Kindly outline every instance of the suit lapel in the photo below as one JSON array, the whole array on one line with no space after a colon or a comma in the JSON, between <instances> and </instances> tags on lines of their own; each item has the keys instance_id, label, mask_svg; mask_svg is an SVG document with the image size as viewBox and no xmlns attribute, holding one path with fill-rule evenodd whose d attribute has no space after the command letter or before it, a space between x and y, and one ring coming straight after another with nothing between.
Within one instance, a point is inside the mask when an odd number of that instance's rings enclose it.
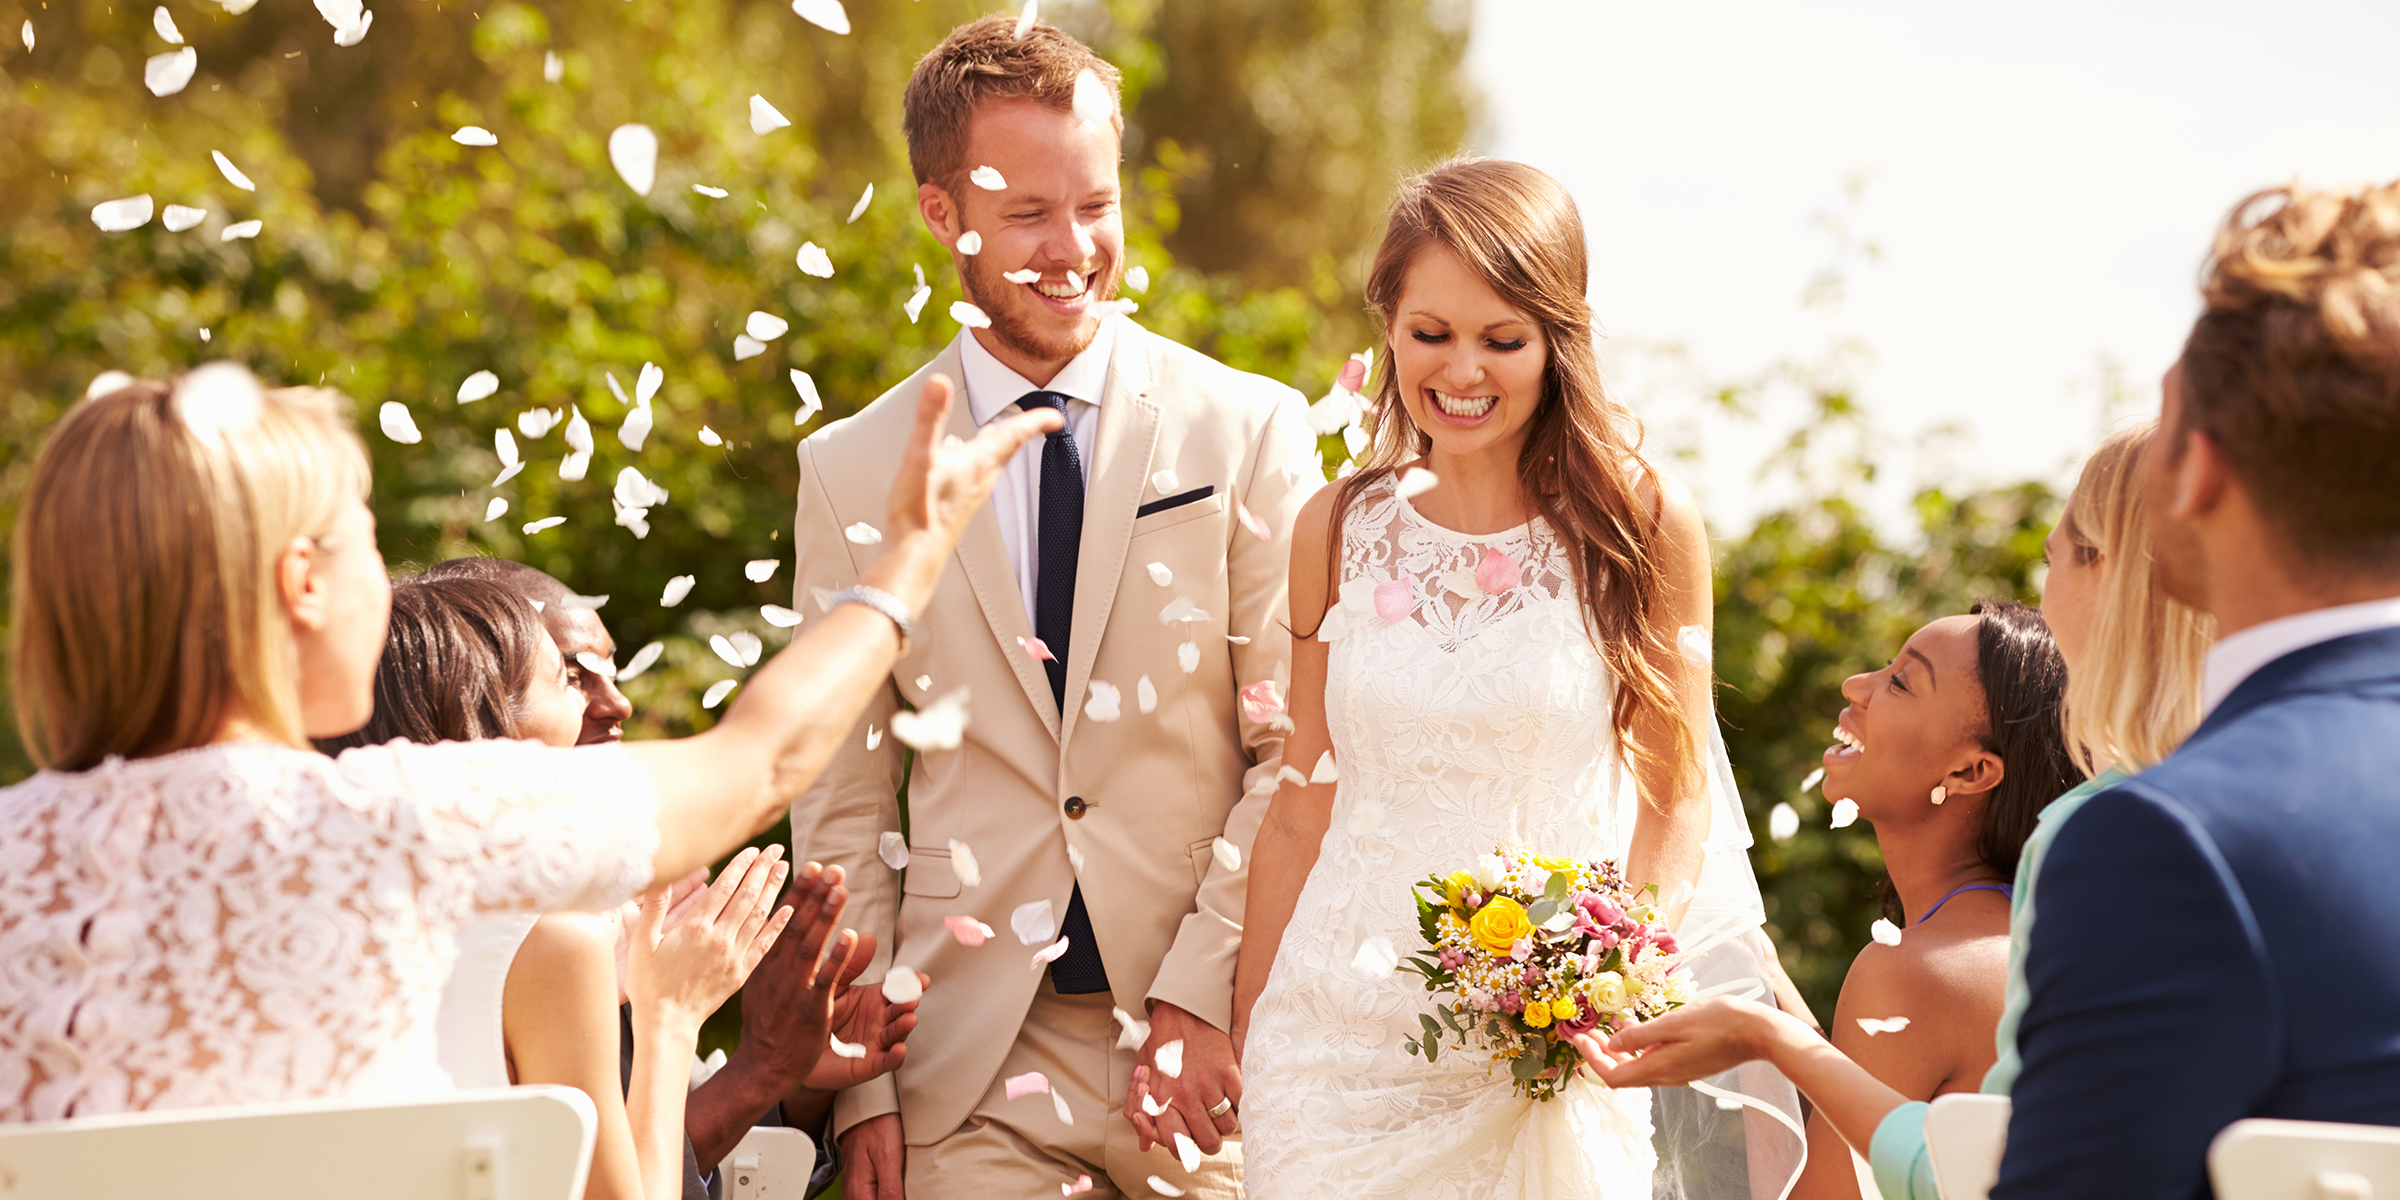
<instances>
[{"instance_id":1,"label":"suit lapel","mask_svg":"<svg viewBox=\"0 0 2400 1200\"><path fill-rule=\"evenodd\" d=\"M1062 717L1061 749L1076 727L1100 641L1120 585L1131 532L1160 431L1161 411L1147 396L1154 383L1147 333L1128 320L1119 325L1099 414L1097 441L1078 553L1072 639L1066 685L1067 711Z\"/></svg>"},{"instance_id":2,"label":"suit lapel","mask_svg":"<svg viewBox=\"0 0 2400 1200\"><path fill-rule=\"evenodd\" d=\"M1024 651L1018 639L1031 639L1033 632L992 504L987 501L973 516L958 545L955 557L995 641L1029 702L1054 737L1060 734L1059 716L1046 679L1037 662ZM927 370L949 376L957 386L946 432L962 439L972 439L978 431L966 397L961 344L955 339Z\"/></svg>"}]
</instances>

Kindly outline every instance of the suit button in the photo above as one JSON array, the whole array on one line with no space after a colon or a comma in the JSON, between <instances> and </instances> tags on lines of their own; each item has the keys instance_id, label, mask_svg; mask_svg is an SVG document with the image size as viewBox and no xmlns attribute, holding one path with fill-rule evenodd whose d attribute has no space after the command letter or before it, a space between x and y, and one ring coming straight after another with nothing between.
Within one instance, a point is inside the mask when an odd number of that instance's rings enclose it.
<instances>
[{"instance_id":1,"label":"suit button","mask_svg":"<svg viewBox=\"0 0 2400 1200\"><path fill-rule=\"evenodd\" d=\"M1086 801L1080 796L1074 796L1067 799L1064 803L1065 814L1071 819L1079 820L1084 817L1089 807Z\"/></svg>"}]
</instances>

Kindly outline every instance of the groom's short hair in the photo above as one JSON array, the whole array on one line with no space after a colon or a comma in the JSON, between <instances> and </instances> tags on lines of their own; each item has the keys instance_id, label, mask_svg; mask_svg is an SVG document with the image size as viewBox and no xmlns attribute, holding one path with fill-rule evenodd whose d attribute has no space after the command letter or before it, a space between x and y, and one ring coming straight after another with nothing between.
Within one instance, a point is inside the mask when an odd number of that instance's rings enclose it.
<instances>
[{"instance_id":1,"label":"groom's short hair","mask_svg":"<svg viewBox=\"0 0 2400 1200\"><path fill-rule=\"evenodd\" d=\"M1036 22L1020 38L1016 34L1017 16L1001 12L961 25L915 65L904 93L904 129L912 170L918 184L931 182L955 195L969 166L965 160L970 122L979 104L995 99L1029 99L1061 112L1073 112L1078 78L1088 69L1110 94L1113 127L1121 136L1124 126L1119 102L1120 73L1081 42L1050 25Z\"/></svg>"},{"instance_id":2,"label":"groom's short hair","mask_svg":"<svg viewBox=\"0 0 2400 1200\"><path fill-rule=\"evenodd\" d=\"M2256 506L2306 566L2340 575L2387 576L2400 569L2400 182L2328 191L2289 186L2258 192L2237 205L2221 230L2203 274L2204 310L2187 340L2182 361L2183 424L2213 436Z\"/></svg>"}]
</instances>

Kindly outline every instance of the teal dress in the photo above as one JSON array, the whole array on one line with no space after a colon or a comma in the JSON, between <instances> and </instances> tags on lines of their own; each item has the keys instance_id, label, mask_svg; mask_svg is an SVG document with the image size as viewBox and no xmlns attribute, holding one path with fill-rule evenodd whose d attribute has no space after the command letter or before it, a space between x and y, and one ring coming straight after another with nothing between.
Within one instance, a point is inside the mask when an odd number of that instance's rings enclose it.
<instances>
[{"instance_id":1,"label":"teal dress","mask_svg":"<svg viewBox=\"0 0 2400 1200\"><path fill-rule=\"evenodd\" d=\"M2020 856L2011 900L2010 951L2003 1011L1995 1031L1997 1059L1981 1083L1982 1094L2008 1095L2022 1066L2016 1045L2016 1030L2029 1001L2024 964L2034 921L2034 883L2045 853L2068 818L2092 796L2129 778L2113 767L2062 795L2042 810ZM1926 1102L1908 1102L1897 1107L1881 1121L1872 1139L1868 1157L1878 1188L1885 1200L1939 1200L1925 1134Z\"/></svg>"}]
</instances>

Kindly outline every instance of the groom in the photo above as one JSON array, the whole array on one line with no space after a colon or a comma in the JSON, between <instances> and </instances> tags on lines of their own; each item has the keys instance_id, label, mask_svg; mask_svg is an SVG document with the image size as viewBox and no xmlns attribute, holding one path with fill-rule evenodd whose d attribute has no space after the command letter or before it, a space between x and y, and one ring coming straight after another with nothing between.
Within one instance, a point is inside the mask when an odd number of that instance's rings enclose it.
<instances>
[{"instance_id":1,"label":"groom","mask_svg":"<svg viewBox=\"0 0 2400 1200\"><path fill-rule=\"evenodd\" d=\"M1198 1198L1239 1196L1238 1073L1227 1033L1250 847L1280 766L1279 713L1239 703L1241 687L1286 677L1285 535L1322 475L1299 395L1150 333L1109 306L1124 270L1117 71L1054 27L1035 24L1021 39L1005 14L960 27L917 65L905 93L905 130L924 223L952 251L962 290L982 316L912 378L803 443L795 552L799 601L852 584L866 551L853 540L887 519L879 507L922 389L963 389L952 432L1033 407L1063 409L1067 426L1012 462L915 628L888 690L791 813L795 855L848 868L852 919L886 946L867 979L900 962L932 976L903 1068L842 1095L834 1117L849 1197L918 1197L1040 1196L1089 1175L1094 1195L1151 1195L1154 1176ZM892 733L899 713L967 695L963 741L909 754ZM1180 1132L1211 1156L1189 1174L1168 1147Z\"/></svg>"},{"instance_id":2,"label":"groom","mask_svg":"<svg viewBox=\"0 0 2400 1200\"><path fill-rule=\"evenodd\" d=\"M2017 1033L2023 1061L1995 1200L2179 1200L2208 1194L2204 1154L2219 1130L2245 1116L2400 1126L2400 894L2391 864L2400 842L2400 184L2335 193L2282 188L2236 210L2210 262L2202 312L2166 385L2161 425L2145 465L2161 582L2174 596L2214 614L2221 639L2206 663L2203 724L2174 756L2138 778L2095 796L2061 831L2044 865L2027 962L2030 1003Z\"/></svg>"}]
</instances>

